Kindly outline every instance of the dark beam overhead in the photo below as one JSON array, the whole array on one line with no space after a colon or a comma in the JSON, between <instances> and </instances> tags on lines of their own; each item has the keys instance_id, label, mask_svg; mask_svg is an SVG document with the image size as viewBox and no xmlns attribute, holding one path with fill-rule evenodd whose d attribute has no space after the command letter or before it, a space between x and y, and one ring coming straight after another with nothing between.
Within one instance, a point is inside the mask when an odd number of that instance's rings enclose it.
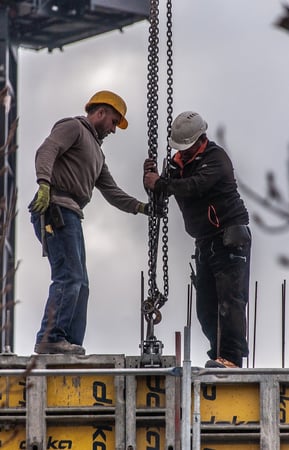
<instances>
[{"instance_id":1,"label":"dark beam overhead","mask_svg":"<svg viewBox=\"0 0 289 450\"><path fill-rule=\"evenodd\" d=\"M13 44L22 47L37 50L46 48L50 51L56 48L61 48L68 44L114 30L118 30L122 31L124 27L128 26L140 21L148 19L149 15L149 0L43 0L17 1L1 0L1 7L8 7L10 24L10 37Z\"/></svg>"}]
</instances>

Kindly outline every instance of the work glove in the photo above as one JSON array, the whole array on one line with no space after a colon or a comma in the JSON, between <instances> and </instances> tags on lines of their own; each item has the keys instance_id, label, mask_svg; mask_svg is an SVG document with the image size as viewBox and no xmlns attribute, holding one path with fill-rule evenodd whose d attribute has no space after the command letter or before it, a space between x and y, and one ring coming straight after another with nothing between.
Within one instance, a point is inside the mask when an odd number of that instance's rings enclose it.
<instances>
[{"instance_id":1,"label":"work glove","mask_svg":"<svg viewBox=\"0 0 289 450\"><path fill-rule=\"evenodd\" d=\"M29 211L32 212L37 212L41 214L43 214L47 209L49 205L50 201L50 185L44 182L40 183L39 188L36 195L34 200L30 203L29 207Z\"/></svg>"},{"instance_id":2,"label":"work glove","mask_svg":"<svg viewBox=\"0 0 289 450\"><path fill-rule=\"evenodd\" d=\"M149 214L149 204L147 203L141 203L141 201L138 205L137 210L137 212L148 216Z\"/></svg>"},{"instance_id":3,"label":"work glove","mask_svg":"<svg viewBox=\"0 0 289 450\"><path fill-rule=\"evenodd\" d=\"M158 202L157 201L154 205L154 211L157 218L161 218L165 217L164 206L162 203Z\"/></svg>"},{"instance_id":4,"label":"work glove","mask_svg":"<svg viewBox=\"0 0 289 450\"><path fill-rule=\"evenodd\" d=\"M163 205L159 203L155 203L154 206L155 211L155 215L159 218L163 218L164 216L164 210ZM149 203L139 203L137 212L149 216Z\"/></svg>"}]
</instances>

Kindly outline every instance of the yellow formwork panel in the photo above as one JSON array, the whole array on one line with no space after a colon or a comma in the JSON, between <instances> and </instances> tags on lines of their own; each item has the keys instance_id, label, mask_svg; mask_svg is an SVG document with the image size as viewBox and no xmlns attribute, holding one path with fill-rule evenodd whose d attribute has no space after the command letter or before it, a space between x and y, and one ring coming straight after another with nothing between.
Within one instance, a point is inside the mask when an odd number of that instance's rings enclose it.
<instances>
[{"instance_id":1,"label":"yellow formwork panel","mask_svg":"<svg viewBox=\"0 0 289 450\"><path fill-rule=\"evenodd\" d=\"M95 427L89 426L79 426L75 425L71 426L54 426L52 427L48 426L47 433L47 449L57 448L62 449L70 448L74 450L96 449L115 450L115 427L112 425L107 425L101 424Z\"/></svg>"},{"instance_id":2,"label":"yellow formwork panel","mask_svg":"<svg viewBox=\"0 0 289 450\"><path fill-rule=\"evenodd\" d=\"M145 426L147 427L138 427L136 431L136 446L137 450L161 450L165 449L165 427Z\"/></svg>"},{"instance_id":3,"label":"yellow formwork panel","mask_svg":"<svg viewBox=\"0 0 289 450\"><path fill-rule=\"evenodd\" d=\"M138 408L166 408L165 395L165 376L147 376L145 377L137 377L136 407Z\"/></svg>"},{"instance_id":4,"label":"yellow formwork panel","mask_svg":"<svg viewBox=\"0 0 289 450\"><path fill-rule=\"evenodd\" d=\"M201 384L201 391L200 403L201 421L202 424L214 425L218 424L245 425L249 423L258 423L260 419L260 401L259 384ZM192 414L194 409L193 392L192 394Z\"/></svg>"},{"instance_id":5,"label":"yellow formwork panel","mask_svg":"<svg viewBox=\"0 0 289 450\"><path fill-rule=\"evenodd\" d=\"M0 408L25 408L26 402L26 381L24 377L20 377L14 376L6 377L0 376Z\"/></svg>"},{"instance_id":6,"label":"yellow formwork panel","mask_svg":"<svg viewBox=\"0 0 289 450\"><path fill-rule=\"evenodd\" d=\"M46 447L42 450L51 449L71 449L75 450L96 449L115 450L115 429L114 425L86 426L76 425L74 424L69 426L65 425L59 426L48 426L46 440ZM0 447L6 450L27 449L25 426L19 427L16 426L14 430L0 430Z\"/></svg>"},{"instance_id":7,"label":"yellow formwork panel","mask_svg":"<svg viewBox=\"0 0 289 450\"><path fill-rule=\"evenodd\" d=\"M116 402L115 386L114 381L114 377L109 375L101 376L51 376L47 377L47 407L77 407L84 406L88 407L93 406L101 406L114 407Z\"/></svg>"},{"instance_id":8,"label":"yellow formwork panel","mask_svg":"<svg viewBox=\"0 0 289 450\"><path fill-rule=\"evenodd\" d=\"M3 448L2 447L6 450L26 449L26 435L25 424L21 425L15 425L15 427L11 427L11 429L1 429L0 427L0 448Z\"/></svg>"},{"instance_id":9,"label":"yellow formwork panel","mask_svg":"<svg viewBox=\"0 0 289 450\"><path fill-rule=\"evenodd\" d=\"M227 443L215 443L217 444L212 443L204 445L203 443L201 446L201 450L260 450L260 445L256 443L231 443L225 442Z\"/></svg>"}]
</instances>

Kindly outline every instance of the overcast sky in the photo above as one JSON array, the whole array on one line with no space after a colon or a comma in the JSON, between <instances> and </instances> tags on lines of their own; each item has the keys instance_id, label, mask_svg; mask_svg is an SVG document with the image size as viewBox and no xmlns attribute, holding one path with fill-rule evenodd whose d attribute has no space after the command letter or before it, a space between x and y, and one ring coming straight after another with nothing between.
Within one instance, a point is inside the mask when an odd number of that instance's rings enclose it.
<instances>
[{"instance_id":1,"label":"overcast sky","mask_svg":"<svg viewBox=\"0 0 289 450\"><path fill-rule=\"evenodd\" d=\"M254 1L250 0L183 0L173 2L174 116L185 110L196 110L208 121L208 136L215 141L217 127L224 125L227 131L228 152L232 158L237 176L261 194L265 193L265 173L273 169L284 196L289 193L286 166L289 137L288 117L289 93L289 34L273 26L274 21L283 13L281 3L273 0ZM123 33L115 31L64 47L64 51L55 50L51 53L20 49L18 72L18 114L20 118L18 137L18 206L16 256L21 263L16 275L16 293L15 350L20 356L32 353L47 296L50 274L47 260L41 256L41 248L34 235L27 207L36 189L34 158L37 149L49 132L54 122L63 117L84 114L84 104L97 90L108 89L119 93L127 102L129 128L105 139L103 147L112 174L122 188L142 201L148 201L142 185L142 164L147 155L146 99L148 22L142 22L124 29ZM87 249L87 263L90 279L90 296L87 330L84 345L88 353L140 355L140 285L141 271L145 272L145 287L147 295L147 270L148 234L147 219L141 215L128 215L112 207L95 191L92 201L85 209L84 231ZM252 348L255 283L258 282L256 353L255 367L281 367L281 286L289 271L276 263L279 253L289 254L289 233L271 236L264 233L251 221L253 239L251 277L250 342ZM170 289L169 300L162 309L163 320L155 329L156 336L164 343L163 355L175 354L175 331L183 331L186 321L187 286L190 281L189 263L194 249L193 240L185 233L182 219L175 203L171 198L169 217L169 271ZM166 99L165 2L161 1L159 161L163 160L166 144ZM191 361L193 365L203 365L207 359L208 344L202 333L193 308ZM263 212L251 199L242 194L251 215L256 211ZM161 272L158 285L162 291ZM278 221L269 215L269 221ZM287 329L289 324L287 307ZM288 330L286 346L288 352Z\"/></svg>"}]
</instances>

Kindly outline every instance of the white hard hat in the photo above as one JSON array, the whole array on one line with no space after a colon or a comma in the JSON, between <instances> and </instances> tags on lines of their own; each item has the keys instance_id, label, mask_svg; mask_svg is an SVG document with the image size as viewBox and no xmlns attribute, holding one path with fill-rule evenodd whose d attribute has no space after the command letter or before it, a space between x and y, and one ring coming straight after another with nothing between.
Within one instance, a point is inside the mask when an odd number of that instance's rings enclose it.
<instances>
[{"instance_id":1,"label":"white hard hat","mask_svg":"<svg viewBox=\"0 0 289 450\"><path fill-rule=\"evenodd\" d=\"M190 111L186 111L178 115L175 119L172 124L171 133L169 140L169 145L173 148L179 150L185 150L191 147L198 139L201 135L205 133L208 127L207 123L198 113Z\"/></svg>"}]
</instances>

